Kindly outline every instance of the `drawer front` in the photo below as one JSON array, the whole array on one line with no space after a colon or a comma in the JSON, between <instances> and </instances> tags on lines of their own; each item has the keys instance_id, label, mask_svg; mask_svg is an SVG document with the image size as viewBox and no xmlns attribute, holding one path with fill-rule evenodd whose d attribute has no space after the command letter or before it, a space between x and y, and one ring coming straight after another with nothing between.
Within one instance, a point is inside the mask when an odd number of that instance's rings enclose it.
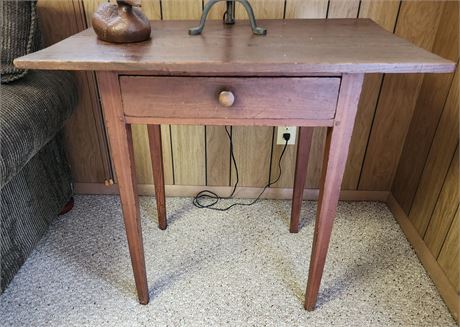
<instances>
[{"instance_id":1,"label":"drawer front","mask_svg":"<svg viewBox=\"0 0 460 327\"><path fill-rule=\"evenodd\" d=\"M214 77L163 77L141 76L121 76L120 81L124 110L126 117L144 117L157 118L162 123L166 123L168 119L173 123L195 123L224 124L232 124L244 119L248 125L257 124L261 120L276 122L280 120L294 122L299 121L299 127L303 120L333 120L335 113L340 83L340 78L323 78L319 77L297 78L236 78ZM219 96L224 90L227 97L219 101ZM229 106L228 98L229 92L233 104Z\"/></svg>"}]
</instances>

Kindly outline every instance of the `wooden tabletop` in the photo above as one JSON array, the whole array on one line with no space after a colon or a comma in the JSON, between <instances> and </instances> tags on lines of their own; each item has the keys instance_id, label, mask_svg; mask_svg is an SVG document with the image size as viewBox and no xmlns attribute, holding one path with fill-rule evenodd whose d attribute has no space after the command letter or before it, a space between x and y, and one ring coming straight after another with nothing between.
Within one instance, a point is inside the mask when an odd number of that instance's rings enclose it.
<instances>
[{"instance_id":1,"label":"wooden tabletop","mask_svg":"<svg viewBox=\"0 0 460 327\"><path fill-rule=\"evenodd\" d=\"M301 75L315 73L331 74L352 73L399 73L452 72L455 68L455 63L437 56L410 43L388 32L369 19L304 19L300 20L260 20L260 25L268 29L268 36L257 36L252 34L247 21L241 21L233 26L226 26L220 21L209 21L202 35L198 36L188 36L188 29L198 23L194 21L152 21L152 40L131 44L111 44L98 40L92 28L85 30L50 47L14 60L18 68L61 70L147 71L162 74L191 75L195 73L206 74L247 75L255 74L276 76L290 74Z\"/></svg>"}]
</instances>

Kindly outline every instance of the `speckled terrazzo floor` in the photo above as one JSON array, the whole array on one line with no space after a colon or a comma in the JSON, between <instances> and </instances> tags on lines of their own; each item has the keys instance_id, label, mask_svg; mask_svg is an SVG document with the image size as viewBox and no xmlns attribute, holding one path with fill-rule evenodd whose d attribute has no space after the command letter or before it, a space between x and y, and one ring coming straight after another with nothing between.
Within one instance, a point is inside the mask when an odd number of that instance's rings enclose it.
<instances>
[{"instance_id":1,"label":"speckled terrazzo floor","mask_svg":"<svg viewBox=\"0 0 460 327\"><path fill-rule=\"evenodd\" d=\"M251 207L236 208L229 212L211 212L193 208L190 199L169 198L167 202L170 225L166 231L159 231L153 219L154 206L151 198L141 198L142 223L151 300L148 306L137 304L118 196L77 196L74 210L57 220L0 299L0 325L7 326L332 326L456 326L436 290L386 206L379 203L340 203L317 309L313 312L304 312L302 304L306 282L313 229L315 202L303 202L304 225L299 234L288 234L289 201L263 201Z\"/></svg>"}]
</instances>

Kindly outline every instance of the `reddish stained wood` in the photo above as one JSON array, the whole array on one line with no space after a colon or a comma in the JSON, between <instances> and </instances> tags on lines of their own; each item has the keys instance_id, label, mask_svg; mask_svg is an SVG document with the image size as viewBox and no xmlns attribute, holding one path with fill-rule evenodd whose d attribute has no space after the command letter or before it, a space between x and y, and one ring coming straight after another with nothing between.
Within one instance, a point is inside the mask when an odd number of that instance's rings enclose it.
<instances>
[{"instance_id":1,"label":"reddish stained wood","mask_svg":"<svg viewBox=\"0 0 460 327\"><path fill-rule=\"evenodd\" d=\"M237 76L270 73L274 75L295 73L299 74L322 73L359 73L382 72L404 73L413 72L453 72L455 64L430 53L386 31L368 19L335 19L331 20L317 19L299 20L267 20L260 23L270 31L266 37L255 37L247 31L247 24L237 24L230 28L225 26L219 21L209 21L205 32L200 36L188 36L186 31L194 22L186 21L152 21L152 40L144 42L125 45L110 44L97 40L93 29L88 29L48 48L14 60L18 68L38 69L131 71L146 70L160 74L192 74L221 73Z\"/></svg>"},{"instance_id":2,"label":"reddish stained wood","mask_svg":"<svg viewBox=\"0 0 460 327\"><path fill-rule=\"evenodd\" d=\"M343 76L337 108L336 118L334 127L328 129L326 140L325 157L323 165L319 200L315 228L305 300L304 309L311 311L315 308L332 230L344 172L355 119L362 87L364 74L355 74L349 75L347 74Z\"/></svg>"},{"instance_id":3,"label":"reddish stained wood","mask_svg":"<svg viewBox=\"0 0 460 327\"><path fill-rule=\"evenodd\" d=\"M163 230L167 228L166 208L165 195L165 190L164 173L163 162L161 133L161 129L160 125L148 125L148 135L151 154L150 154L152 165L152 171L154 180L156 203L157 207L158 221L159 228Z\"/></svg>"},{"instance_id":4,"label":"reddish stained wood","mask_svg":"<svg viewBox=\"0 0 460 327\"><path fill-rule=\"evenodd\" d=\"M244 121L258 120L258 118L269 119L329 120L334 118L340 78L248 78L172 77L137 77L127 76L120 79L125 115L132 117L166 118L178 120L198 118L203 121L207 119L240 119ZM234 94L235 100L233 105L226 107L219 102L219 95L221 91L228 91ZM171 90L174 90L174 96L171 96Z\"/></svg>"},{"instance_id":5,"label":"reddish stained wood","mask_svg":"<svg viewBox=\"0 0 460 327\"><path fill-rule=\"evenodd\" d=\"M327 120L301 119L267 119L261 118L249 120L249 119L244 120L236 118L235 119L227 118L229 119L202 118L198 117L192 118L179 118L175 119L142 117L134 117L126 116L126 122L130 124L161 124L159 125L167 124L190 125L208 125L223 126L227 125L236 126L304 126L325 127L332 126L335 120L331 119Z\"/></svg>"},{"instance_id":6,"label":"reddish stained wood","mask_svg":"<svg viewBox=\"0 0 460 327\"><path fill-rule=\"evenodd\" d=\"M123 113L122 102L117 74L110 72L98 72L97 75L104 112L104 116L110 144L112 157L118 179L123 216L130 254L139 301L142 304L147 304L149 300L148 288L146 274L139 205L136 187L134 156L132 144L132 138L130 125L126 124Z\"/></svg>"},{"instance_id":7,"label":"reddish stained wood","mask_svg":"<svg viewBox=\"0 0 460 327\"><path fill-rule=\"evenodd\" d=\"M306 127L300 127L298 141L296 162L292 203L291 211L290 230L291 233L297 233L299 230L299 225L301 208L307 173L307 168L312 140L313 134L313 129Z\"/></svg>"}]
</instances>

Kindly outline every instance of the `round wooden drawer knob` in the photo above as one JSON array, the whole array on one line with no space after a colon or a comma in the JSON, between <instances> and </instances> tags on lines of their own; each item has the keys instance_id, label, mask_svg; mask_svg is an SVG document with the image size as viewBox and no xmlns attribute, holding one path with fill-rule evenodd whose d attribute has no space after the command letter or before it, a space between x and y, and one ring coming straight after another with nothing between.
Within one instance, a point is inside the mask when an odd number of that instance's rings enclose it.
<instances>
[{"instance_id":1,"label":"round wooden drawer knob","mask_svg":"<svg viewBox=\"0 0 460 327\"><path fill-rule=\"evenodd\" d=\"M235 102L235 98L234 94L230 91L221 91L219 95L219 102L222 106L227 107L231 107L234 103Z\"/></svg>"}]
</instances>

